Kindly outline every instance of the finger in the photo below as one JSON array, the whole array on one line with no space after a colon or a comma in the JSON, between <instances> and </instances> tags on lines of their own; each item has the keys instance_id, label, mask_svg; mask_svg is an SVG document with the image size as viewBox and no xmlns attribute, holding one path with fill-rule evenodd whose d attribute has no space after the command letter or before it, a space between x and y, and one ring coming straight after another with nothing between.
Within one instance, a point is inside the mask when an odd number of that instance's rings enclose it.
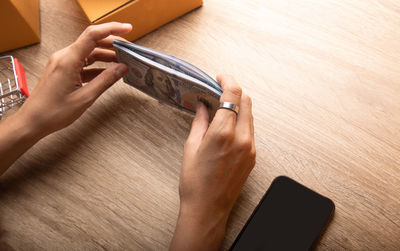
<instances>
[{"instance_id":1,"label":"finger","mask_svg":"<svg viewBox=\"0 0 400 251\"><path fill-rule=\"evenodd\" d=\"M89 82L90 81L96 77L100 74L106 69L104 68L93 68L89 69L86 69L82 70L81 75L81 79L83 83Z\"/></svg>"},{"instance_id":2,"label":"finger","mask_svg":"<svg viewBox=\"0 0 400 251\"><path fill-rule=\"evenodd\" d=\"M242 137L250 139L252 143L254 136L253 130L252 105L252 101L250 97L245 94L242 94L238 116L236 126L236 134L241 136Z\"/></svg>"},{"instance_id":3,"label":"finger","mask_svg":"<svg viewBox=\"0 0 400 251\"><path fill-rule=\"evenodd\" d=\"M110 50L106 49L95 48L88 57L87 56L88 61L86 66L90 65L97 61L108 62L117 62L117 60L115 52Z\"/></svg>"},{"instance_id":4,"label":"finger","mask_svg":"<svg viewBox=\"0 0 400 251\"><path fill-rule=\"evenodd\" d=\"M94 102L99 96L124 75L128 72L128 67L123 64L116 64L110 67L109 67L84 86L78 90L75 95L77 95L79 99L83 99L90 103Z\"/></svg>"},{"instance_id":5,"label":"finger","mask_svg":"<svg viewBox=\"0 0 400 251\"><path fill-rule=\"evenodd\" d=\"M206 107L202 102L198 101L196 109L196 115L192 123L191 131L190 132L187 140L188 144L199 144L202 140L208 128L209 122L209 115Z\"/></svg>"},{"instance_id":6,"label":"finger","mask_svg":"<svg viewBox=\"0 0 400 251\"><path fill-rule=\"evenodd\" d=\"M132 30L131 24L114 22L109 22L111 23L107 23L96 25L92 25L87 28L79 37L76 42L71 45L76 52L79 59L83 61L97 46L97 42L111 35L115 35L126 34Z\"/></svg>"},{"instance_id":7,"label":"finger","mask_svg":"<svg viewBox=\"0 0 400 251\"><path fill-rule=\"evenodd\" d=\"M117 36L111 35L103 39L98 41L97 44L98 47L107 48L111 48L113 47L113 43L115 39L121 40L123 41L130 42L124 38Z\"/></svg>"},{"instance_id":8,"label":"finger","mask_svg":"<svg viewBox=\"0 0 400 251\"><path fill-rule=\"evenodd\" d=\"M225 75L217 75L217 81L222 85L223 92L220 98L220 102L229 102L239 106L241 101L242 89L235 80L231 76ZM226 109L218 109L214 118L212 122L219 123L226 125L234 126L236 122L236 118L237 114L234 111Z\"/></svg>"}]
</instances>

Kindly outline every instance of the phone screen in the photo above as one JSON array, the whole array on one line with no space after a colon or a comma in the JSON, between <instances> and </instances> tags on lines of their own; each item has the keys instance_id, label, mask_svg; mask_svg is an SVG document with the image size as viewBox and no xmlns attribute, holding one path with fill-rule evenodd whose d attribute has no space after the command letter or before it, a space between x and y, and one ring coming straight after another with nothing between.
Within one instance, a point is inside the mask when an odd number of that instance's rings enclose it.
<instances>
[{"instance_id":1,"label":"phone screen","mask_svg":"<svg viewBox=\"0 0 400 251\"><path fill-rule=\"evenodd\" d=\"M280 176L275 179L233 244L230 249L231 251L248 250L307 250L311 249L324 229L333 214L334 208L334 203L329 199L315 192L293 180L284 176Z\"/></svg>"}]
</instances>

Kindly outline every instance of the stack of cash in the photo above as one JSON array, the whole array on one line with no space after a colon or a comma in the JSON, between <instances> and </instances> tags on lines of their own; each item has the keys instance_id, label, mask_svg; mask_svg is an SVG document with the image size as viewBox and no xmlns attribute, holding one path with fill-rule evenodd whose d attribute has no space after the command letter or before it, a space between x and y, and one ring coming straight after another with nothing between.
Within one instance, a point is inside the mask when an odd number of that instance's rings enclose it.
<instances>
[{"instance_id":1,"label":"stack of cash","mask_svg":"<svg viewBox=\"0 0 400 251\"><path fill-rule=\"evenodd\" d=\"M180 59L136 44L114 39L114 49L116 53L118 62L126 64L129 68L129 73L123 77L124 82L136 88L150 96L162 102L179 108L186 111L195 112L197 102L200 101L206 105L210 115L210 120L212 119L219 105L219 99L222 93L221 86L213 79L205 73L196 67Z\"/></svg>"}]
</instances>

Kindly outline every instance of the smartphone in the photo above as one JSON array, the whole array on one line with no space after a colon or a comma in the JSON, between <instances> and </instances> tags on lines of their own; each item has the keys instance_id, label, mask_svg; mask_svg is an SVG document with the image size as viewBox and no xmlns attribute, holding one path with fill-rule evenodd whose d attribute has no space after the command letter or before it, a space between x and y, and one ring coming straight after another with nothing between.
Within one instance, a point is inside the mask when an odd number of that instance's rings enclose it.
<instances>
[{"instance_id":1,"label":"smartphone","mask_svg":"<svg viewBox=\"0 0 400 251\"><path fill-rule=\"evenodd\" d=\"M231 251L272 250L308 250L312 249L332 217L335 207L332 200L317 193L295 181L285 176L276 177L247 222L230 248Z\"/></svg>"}]
</instances>

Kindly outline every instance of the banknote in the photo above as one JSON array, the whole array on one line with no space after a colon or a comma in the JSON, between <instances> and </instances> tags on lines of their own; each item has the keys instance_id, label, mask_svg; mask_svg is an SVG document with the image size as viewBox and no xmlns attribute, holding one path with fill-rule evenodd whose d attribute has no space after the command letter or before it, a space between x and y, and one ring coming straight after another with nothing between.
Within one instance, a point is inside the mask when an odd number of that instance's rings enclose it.
<instances>
[{"instance_id":1,"label":"banknote","mask_svg":"<svg viewBox=\"0 0 400 251\"><path fill-rule=\"evenodd\" d=\"M222 92L221 86L212 78L201 70L189 63L183 60L173 56L166 54L132 43L127 43L123 41L119 40L115 40L115 43L123 46L138 54L154 61L165 66L200 80L209 85Z\"/></svg>"},{"instance_id":2,"label":"banknote","mask_svg":"<svg viewBox=\"0 0 400 251\"><path fill-rule=\"evenodd\" d=\"M195 112L197 102L200 101L206 105L210 115L210 120L214 116L219 104L219 99L222 93L221 88L218 83L206 74L194 66L176 58L156 51L127 42L118 40L114 40L114 49L116 53L118 62L124 63L128 66L129 70L128 74L124 76L124 82L136 88L159 101L179 108L189 112Z\"/></svg>"}]
</instances>

